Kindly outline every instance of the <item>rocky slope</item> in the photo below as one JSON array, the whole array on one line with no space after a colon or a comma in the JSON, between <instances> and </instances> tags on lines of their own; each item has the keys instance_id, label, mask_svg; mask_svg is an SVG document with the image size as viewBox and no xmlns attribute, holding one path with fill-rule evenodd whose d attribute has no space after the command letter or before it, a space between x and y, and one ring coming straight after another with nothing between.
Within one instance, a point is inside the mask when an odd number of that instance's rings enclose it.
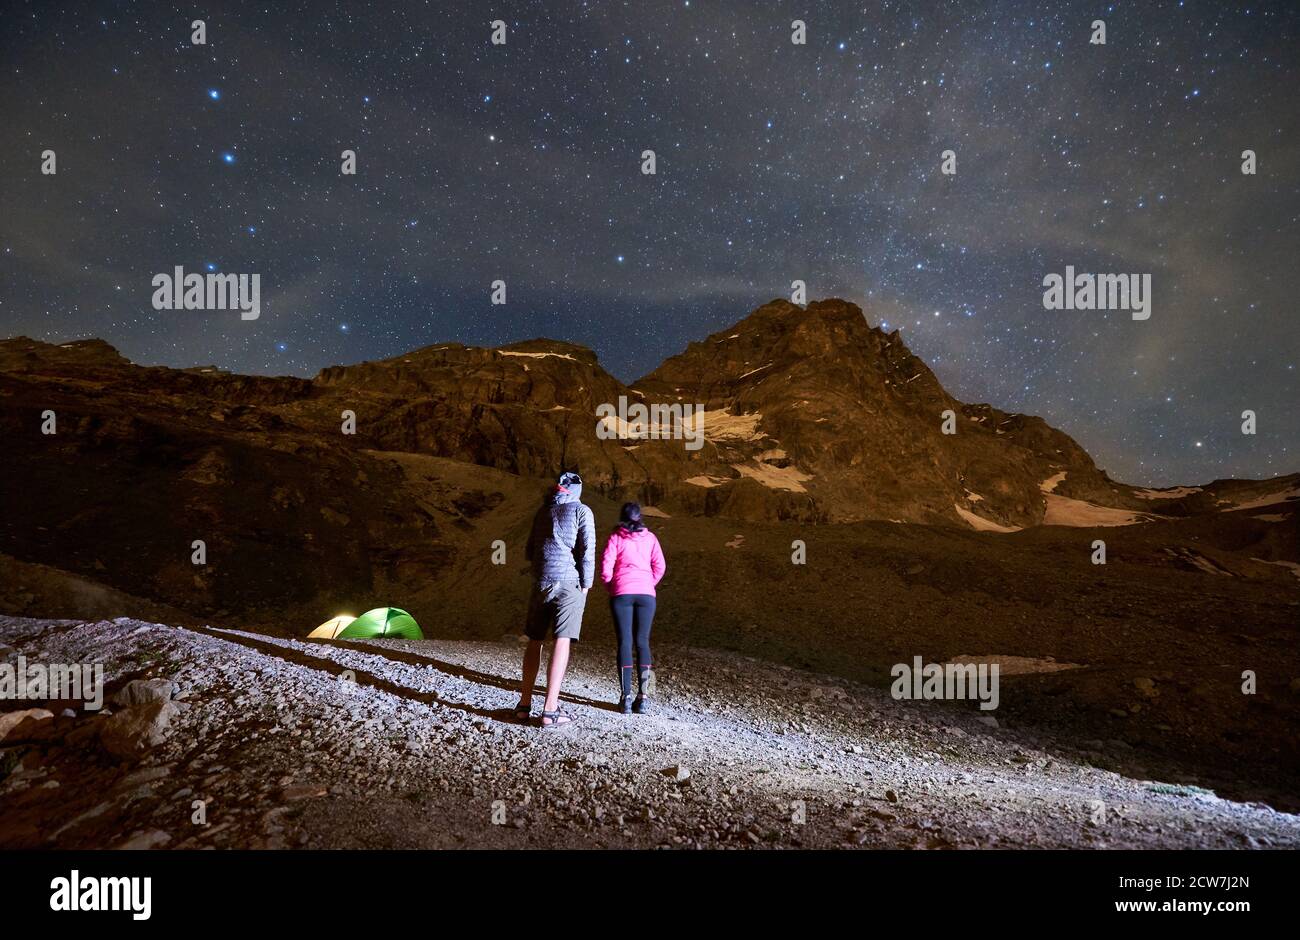
<instances>
[{"instance_id":1,"label":"rocky slope","mask_svg":"<svg viewBox=\"0 0 1300 940\"><path fill-rule=\"evenodd\" d=\"M187 629L122 619L90 623L0 618L0 655L61 662L104 662L113 715L89 713L50 701L46 714L0 727L0 847L627 847L820 848L1133 847L1300 848L1300 818L1221 798L1190 780L1146 780L1136 767L1098 768L1091 746L954 707L897 702L875 689L730 654L660 647L656 713L623 717L611 709L607 643L581 644L565 697L576 724L548 732L510 719L520 648L516 642L305 642L205 627Z\"/></svg>"}]
</instances>

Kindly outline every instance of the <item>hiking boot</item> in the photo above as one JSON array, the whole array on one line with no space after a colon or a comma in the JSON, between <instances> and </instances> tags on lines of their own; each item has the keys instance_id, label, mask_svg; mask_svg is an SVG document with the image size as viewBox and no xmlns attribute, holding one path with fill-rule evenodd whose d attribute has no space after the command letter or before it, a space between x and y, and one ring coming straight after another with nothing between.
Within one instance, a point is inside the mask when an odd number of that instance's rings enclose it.
<instances>
[{"instance_id":1,"label":"hiking boot","mask_svg":"<svg viewBox=\"0 0 1300 940\"><path fill-rule=\"evenodd\" d=\"M633 713L634 704L630 695L625 695L620 698L618 709L621 714L627 715Z\"/></svg>"},{"instance_id":2,"label":"hiking boot","mask_svg":"<svg viewBox=\"0 0 1300 940\"><path fill-rule=\"evenodd\" d=\"M638 695L631 705L631 711L637 714L647 714L649 710L649 700L643 695Z\"/></svg>"}]
</instances>

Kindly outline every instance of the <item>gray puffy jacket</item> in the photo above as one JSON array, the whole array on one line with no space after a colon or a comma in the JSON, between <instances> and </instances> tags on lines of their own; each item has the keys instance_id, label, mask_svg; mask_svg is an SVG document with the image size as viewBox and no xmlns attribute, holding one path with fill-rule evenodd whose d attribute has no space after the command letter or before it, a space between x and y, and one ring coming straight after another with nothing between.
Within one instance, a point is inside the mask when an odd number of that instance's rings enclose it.
<instances>
[{"instance_id":1,"label":"gray puffy jacket","mask_svg":"<svg viewBox=\"0 0 1300 940\"><path fill-rule=\"evenodd\" d=\"M535 518L525 553L538 583L576 583L583 588L592 587L595 576L595 524L593 511L580 501L581 483L565 483L568 492L556 491L539 510Z\"/></svg>"}]
</instances>

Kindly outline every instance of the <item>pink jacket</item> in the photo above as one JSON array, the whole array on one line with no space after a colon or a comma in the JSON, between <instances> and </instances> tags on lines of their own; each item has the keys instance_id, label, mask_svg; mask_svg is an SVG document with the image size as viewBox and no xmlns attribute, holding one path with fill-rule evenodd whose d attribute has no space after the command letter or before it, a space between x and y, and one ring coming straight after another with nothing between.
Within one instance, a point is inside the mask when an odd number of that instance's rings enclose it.
<instances>
[{"instance_id":1,"label":"pink jacket","mask_svg":"<svg viewBox=\"0 0 1300 940\"><path fill-rule=\"evenodd\" d=\"M610 595L638 594L654 596L656 586L665 573L666 565L660 545L655 535L647 529L631 532L619 526L610 536L603 553L601 577Z\"/></svg>"}]
</instances>

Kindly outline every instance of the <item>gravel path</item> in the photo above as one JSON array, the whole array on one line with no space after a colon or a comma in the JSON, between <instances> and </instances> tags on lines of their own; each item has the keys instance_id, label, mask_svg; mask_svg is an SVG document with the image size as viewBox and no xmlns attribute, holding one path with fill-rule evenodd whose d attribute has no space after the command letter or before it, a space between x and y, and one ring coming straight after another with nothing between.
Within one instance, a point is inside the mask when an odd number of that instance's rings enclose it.
<instances>
[{"instance_id":1,"label":"gravel path","mask_svg":"<svg viewBox=\"0 0 1300 940\"><path fill-rule=\"evenodd\" d=\"M1300 847L1300 817L1223 800L1202 789L1127 778L1089 765L1075 748L994 724L977 711L892 700L881 690L721 652L660 646L654 714L624 717L613 710L613 672L602 651L576 646L565 697L574 725L544 731L511 718L522 646L515 642L379 641L305 642L240 631L182 628L124 619L91 623L0 618L0 657L67 663L103 662L110 694L130 679L169 679L179 691L152 724L160 742L127 759L106 750L108 716L80 711L21 723L0 744L0 845L8 847L674 847ZM35 703L5 702L5 712Z\"/></svg>"}]
</instances>

